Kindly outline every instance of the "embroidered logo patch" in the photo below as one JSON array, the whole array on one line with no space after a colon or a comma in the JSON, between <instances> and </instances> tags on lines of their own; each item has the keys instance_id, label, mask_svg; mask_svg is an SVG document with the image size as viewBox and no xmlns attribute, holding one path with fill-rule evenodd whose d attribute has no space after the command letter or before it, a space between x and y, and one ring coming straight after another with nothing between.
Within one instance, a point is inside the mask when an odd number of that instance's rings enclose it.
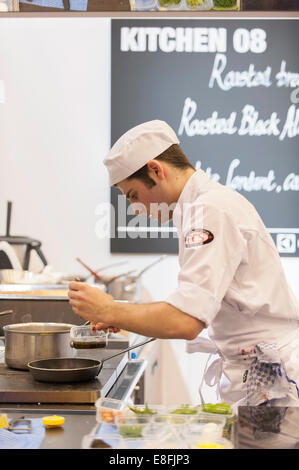
<instances>
[{"instance_id":1,"label":"embroidered logo patch","mask_svg":"<svg viewBox=\"0 0 299 470\"><path fill-rule=\"evenodd\" d=\"M199 246L210 243L214 239L214 235L209 231L204 229L193 229L186 235L185 240L185 247L188 248Z\"/></svg>"}]
</instances>

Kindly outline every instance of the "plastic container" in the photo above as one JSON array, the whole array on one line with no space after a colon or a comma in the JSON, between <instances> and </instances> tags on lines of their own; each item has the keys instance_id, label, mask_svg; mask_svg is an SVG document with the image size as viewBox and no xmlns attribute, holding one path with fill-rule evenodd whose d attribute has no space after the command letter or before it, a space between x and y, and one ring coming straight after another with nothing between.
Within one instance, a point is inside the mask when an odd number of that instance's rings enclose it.
<instances>
[{"instance_id":1,"label":"plastic container","mask_svg":"<svg viewBox=\"0 0 299 470\"><path fill-rule=\"evenodd\" d=\"M196 437L189 439L187 437L187 448L192 449L232 449L234 448L231 442L224 438L217 438L219 439L201 437L199 438L194 438Z\"/></svg>"},{"instance_id":2,"label":"plastic container","mask_svg":"<svg viewBox=\"0 0 299 470\"><path fill-rule=\"evenodd\" d=\"M189 417L187 425L189 430L191 429L200 431L207 425L212 424L214 427L214 429L219 429L219 432L221 436L226 423L226 419L223 415L219 415L207 413L198 413L197 415L191 416Z\"/></svg>"},{"instance_id":3,"label":"plastic container","mask_svg":"<svg viewBox=\"0 0 299 470\"><path fill-rule=\"evenodd\" d=\"M191 10L196 11L200 10L204 11L219 10L230 11L228 10L239 11L241 8L241 0L130 0L130 6L132 11L155 11L160 10L164 11L179 10Z\"/></svg>"},{"instance_id":4,"label":"plastic container","mask_svg":"<svg viewBox=\"0 0 299 470\"><path fill-rule=\"evenodd\" d=\"M223 437L223 427L220 423L220 418L218 423L214 422L210 422L205 424L199 422L194 425L190 421L190 426L187 433L185 437L185 441L188 448L195 449L232 449L233 447L232 443L227 439Z\"/></svg>"},{"instance_id":5,"label":"plastic container","mask_svg":"<svg viewBox=\"0 0 299 470\"><path fill-rule=\"evenodd\" d=\"M174 429L168 422L157 422L157 423L152 420L150 420L148 424L144 427L142 434L144 437L156 439L164 439L167 434L176 434Z\"/></svg>"},{"instance_id":6,"label":"plastic container","mask_svg":"<svg viewBox=\"0 0 299 470\"><path fill-rule=\"evenodd\" d=\"M158 10L157 4L157 0L130 0L130 4L131 10L139 11L143 11Z\"/></svg>"},{"instance_id":7,"label":"plastic container","mask_svg":"<svg viewBox=\"0 0 299 470\"><path fill-rule=\"evenodd\" d=\"M188 422L188 418L182 415L168 414L160 414L153 416L152 421L152 422L156 424L160 424L167 423L171 425L185 426Z\"/></svg>"},{"instance_id":8,"label":"plastic container","mask_svg":"<svg viewBox=\"0 0 299 470\"><path fill-rule=\"evenodd\" d=\"M186 431L188 427L187 425L189 420L188 418L182 415L168 414L161 414L154 416L152 419L152 424L153 426L157 426L157 425L166 427L174 434L178 437L181 437Z\"/></svg>"},{"instance_id":9,"label":"plastic container","mask_svg":"<svg viewBox=\"0 0 299 470\"><path fill-rule=\"evenodd\" d=\"M223 437L231 439L232 437L233 426L236 420L236 416L234 415L233 411L228 403L221 403L213 404L209 403L201 406L202 413L206 414L209 416L221 416L225 421L225 425L223 431Z\"/></svg>"},{"instance_id":10,"label":"plastic container","mask_svg":"<svg viewBox=\"0 0 299 470\"><path fill-rule=\"evenodd\" d=\"M115 423L118 432L120 436L125 439L127 438L138 439L146 436L145 435L144 432L147 425L151 422L151 418L144 416L117 416L115 419Z\"/></svg>"},{"instance_id":11,"label":"plastic container","mask_svg":"<svg viewBox=\"0 0 299 470\"><path fill-rule=\"evenodd\" d=\"M214 5L213 4L213 0L185 0L185 9L192 10L212 10Z\"/></svg>"},{"instance_id":12,"label":"plastic container","mask_svg":"<svg viewBox=\"0 0 299 470\"><path fill-rule=\"evenodd\" d=\"M163 438L152 438L146 437L138 439L139 440L133 439L124 439L123 441L126 449L183 449L187 448L185 442L178 438L175 434L169 433Z\"/></svg>"},{"instance_id":13,"label":"plastic container","mask_svg":"<svg viewBox=\"0 0 299 470\"><path fill-rule=\"evenodd\" d=\"M117 431L122 437L124 439L130 438L138 440L140 438L160 439L170 430L168 422L158 423L154 423L150 417L142 416L118 416L115 420Z\"/></svg>"},{"instance_id":14,"label":"plastic container","mask_svg":"<svg viewBox=\"0 0 299 470\"><path fill-rule=\"evenodd\" d=\"M187 446L185 442L178 433L172 431L168 433L167 433L160 439L156 447L156 449L183 449L187 448Z\"/></svg>"},{"instance_id":15,"label":"plastic container","mask_svg":"<svg viewBox=\"0 0 299 470\"><path fill-rule=\"evenodd\" d=\"M214 6L214 10L225 10L223 11L232 10L240 10L240 0L213 0Z\"/></svg>"},{"instance_id":16,"label":"plastic container","mask_svg":"<svg viewBox=\"0 0 299 470\"><path fill-rule=\"evenodd\" d=\"M116 417L124 415L127 413L126 403L115 399L100 398L95 402L96 410L96 421L99 423L115 424Z\"/></svg>"},{"instance_id":17,"label":"plastic container","mask_svg":"<svg viewBox=\"0 0 299 470\"><path fill-rule=\"evenodd\" d=\"M187 418L189 418L196 415L200 412L200 407L198 406L191 405L187 404L183 404L181 405L168 407L168 414L176 416L183 416Z\"/></svg>"},{"instance_id":18,"label":"plastic container","mask_svg":"<svg viewBox=\"0 0 299 470\"><path fill-rule=\"evenodd\" d=\"M159 9L176 10L181 10L183 6L184 2L184 0L157 0L158 5Z\"/></svg>"},{"instance_id":19,"label":"plastic container","mask_svg":"<svg viewBox=\"0 0 299 470\"><path fill-rule=\"evenodd\" d=\"M105 348L107 345L108 333L101 330L92 331L90 326L88 325L86 326L75 326L71 328L70 332L71 346L76 349L92 349Z\"/></svg>"},{"instance_id":20,"label":"plastic container","mask_svg":"<svg viewBox=\"0 0 299 470\"><path fill-rule=\"evenodd\" d=\"M185 439L188 448L197 449L232 449L233 447L232 443L228 440L222 437L223 428L220 424L220 419L218 423L212 422L204 424L199 421L200 427L194 428L193 427L192 423L190 423L190 427L186 435Z\"/></svg>"},{"instance_id":21,"label":"plastic container","mask_svg":"<svg viewBox=\"0 0 299 470\"><path fill-rule=\"evenodd\" d=\"M223 436L223 423L213 423L209 422L209 423L201 421L202 420L193 421L191 419L189 424L186 428L184 435L185 436L187 435L191 437L198 438L205 432L209 430L213 432L213 438L222 438Z\"/></svg>"}]
</instances>

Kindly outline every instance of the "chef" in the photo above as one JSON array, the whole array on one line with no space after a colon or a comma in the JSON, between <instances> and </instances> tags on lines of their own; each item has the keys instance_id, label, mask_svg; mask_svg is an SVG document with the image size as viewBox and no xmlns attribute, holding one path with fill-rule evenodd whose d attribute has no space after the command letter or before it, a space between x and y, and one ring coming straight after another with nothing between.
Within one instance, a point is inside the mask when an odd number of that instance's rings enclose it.
<instances>
[{"instance_id":1,"label":"chef","mask_svg":"<svg viewBox=\"0 0 299 470\"><path fill-rule=\"evenodd\" d=\"M201 170L196 171L180 147L178 138L172 128L164 121L154 120L139 125L126 132L113 146L104 161L109 173L110 184L117 187L128 199L138 213L145 211L148 217L155 215L161 223L172 218L178 232L180 269L177 288L165 301L145 304L130 304L114 302L112 297L98 289L79 282L71 282L69 288L70 302L75 313L96 325L97 329L106 328L123 329L149 337L186 339L188 352L209 352L217 357L205 371L204 379L208 385L218 385L221 400L234 404L255 405L264 404L299 406L299 304L289 287L275 245L256 210L248 200L232 189L212 180ZM169 208L168 214L157 211L161 204ZM199 335L205 328L208 332L209 340Z\"/></svg>"}]
</instances>

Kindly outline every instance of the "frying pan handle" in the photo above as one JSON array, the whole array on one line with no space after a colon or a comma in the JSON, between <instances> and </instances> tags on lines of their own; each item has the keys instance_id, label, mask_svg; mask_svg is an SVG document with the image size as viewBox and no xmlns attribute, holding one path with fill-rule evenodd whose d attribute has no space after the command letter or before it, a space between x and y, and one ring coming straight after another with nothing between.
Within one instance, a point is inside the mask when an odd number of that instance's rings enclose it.
<instances>
[{"instance_id":1,"label":"frying pan handle","mask_svg":"<svg viewBox=\"0 0 299 470\"><path fill-rule=\"evenodd\" d=\"M103 359L100 361L103 363L107 360L109 360L115 357L131 350L153 341L157 339L155 338L151 338L151 339L141 342L123 350L122 351L110 356Z\"/></svg>"}]
</instances>

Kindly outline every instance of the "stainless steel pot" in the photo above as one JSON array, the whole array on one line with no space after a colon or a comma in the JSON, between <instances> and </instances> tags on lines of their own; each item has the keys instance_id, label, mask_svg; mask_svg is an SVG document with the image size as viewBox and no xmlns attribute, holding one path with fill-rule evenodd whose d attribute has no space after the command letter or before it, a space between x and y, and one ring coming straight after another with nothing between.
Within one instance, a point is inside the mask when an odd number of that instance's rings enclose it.
<instances>
[{"instance_id":1,"label":"stainless steel pot","mask_svg":"<svg viewBox=\"0 0 299 470\"><path fill-rule=\"evenodd\" d=\"M3 327L5 338L5 361L8 366L15 369L28 370L27 363L36 360L50 358L69 357L73 357L73 350L70 345L70 330L73 325L61 323L47 323L38 322L34 323L23 323L7 325Z\"/></svg>"}]
</instances>

